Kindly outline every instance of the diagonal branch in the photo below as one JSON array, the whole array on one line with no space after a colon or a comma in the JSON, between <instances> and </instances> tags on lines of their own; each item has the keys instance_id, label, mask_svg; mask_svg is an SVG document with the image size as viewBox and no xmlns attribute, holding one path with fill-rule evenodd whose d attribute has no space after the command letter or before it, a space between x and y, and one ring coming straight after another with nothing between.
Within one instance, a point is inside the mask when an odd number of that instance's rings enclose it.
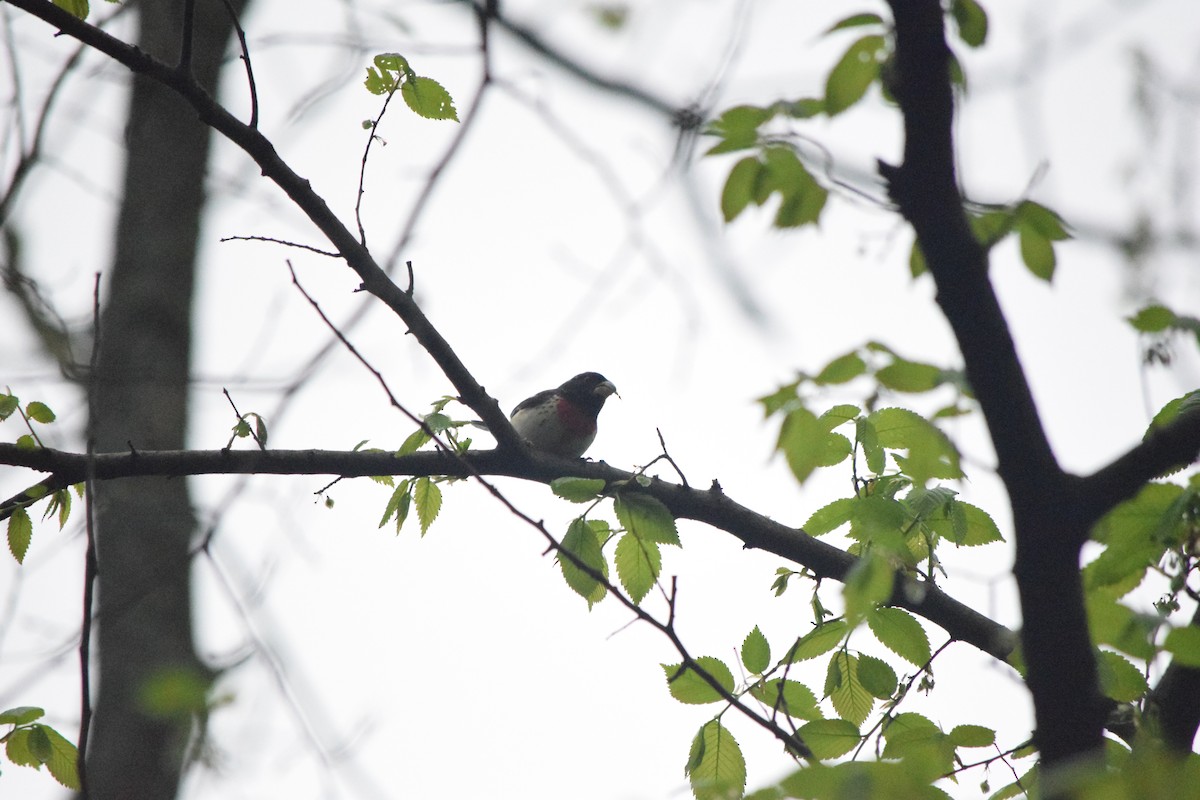
<instances>
[{"instance_id":1,"label":"diagonal branch","mask_svg":"<svg viewBox=\"0 0 1200 800\"><path fill-rule=\"evenodd\" d=\"M511 477L547 484L562 476L602 479L609 485L633 485L633 475L602 462L589 462L495 449L460 453L424 451L398 457L389 452L299 451L278 450L150 451L94 455L94 476L100 480L143 475L174 476L218 474L332 475L359 477L383 475L432 476L458 476L485 475ZM856 557L801 531L755 512L726 495L719 487L699 490L655 478L643 490L663 503L676 518L695 520L735 536L748 547L764 550L810 569L818 577L842 581L858 561ZM932 583L899 575L890 604L907 609L942 627L954 639L966 642L999 660L1006 660L1016 644L1015 633L953 598ZM0 444L0 463L53 473L39 484L42 496L85 479L89 459L84 455L48 449L22 450L11 444ZM16 506L33 502L27 494L0 503L0 520Z\"/></svg>"},{"instance_id":2,"label":"diagonal branch","mask_svg":"<svg viewBox=\"0 0 1200 800\"><path fill-rule=\"evenodd\" d=\"M520 449L521 443L496 401L488 395L450 346L407 293L391 281L372 256L313 189L309 181L297 174L277 153L272 143L255 128L241 122L215 101L199 83L146 53L75 17L48 0L5 0L111 58L132 71L170 88L193 107L202 123L210 126L248 154L260 168L263 175L275 183L324 235L362 280L362 288L382 301L402 319L415 339L427 351L456 389L462 402L478 413L503 448Z\"/></svg>"}]
</instances>

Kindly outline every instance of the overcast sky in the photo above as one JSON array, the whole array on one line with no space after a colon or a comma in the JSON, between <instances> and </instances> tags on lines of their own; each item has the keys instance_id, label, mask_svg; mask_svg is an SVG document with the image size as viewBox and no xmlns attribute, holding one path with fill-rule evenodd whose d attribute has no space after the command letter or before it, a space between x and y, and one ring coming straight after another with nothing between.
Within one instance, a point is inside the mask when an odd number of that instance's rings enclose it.
<instances>
[{"instance_id":1,"label":"overcast sky","mask_svg":"<svg viewBox=\"0 0 1200 800\"><path fill-rule=\"evenodd\" d=\"M372 250L414 262L417 300L503 408L585 369L603 372L622 393L605 408L590 456L629 469L659 454L658 429L692 486L718 479L732 498L791 525L848 491L850 475L834 469L799 488L773 450L776 423L765 423L753 399L874 338L915 359L960 366L928 281L908 278L910 233L894 214L858 194L835 192L819 229L777 232L764 211L718 226L716 197L734 157L700 159L703 141L679 169L676 132L659 113L576 80L499 32L492 43L496 80L462 146L420 206L429 172L458 131L393 108L384 120L367 170L363 217ZM539 536L470 484L447 486L443 513L423 540L412 523L397 537L376 527L389 491L363 479L333 486L331 510L315 494L324 478L201 478L191 482L202 524L219 526L211 558L196 561L199 649L215 665L238 662L216 689L233 700L212 716L210 763L190 772L185 798L673 798L689 796L683 769L692 736L717 708L684 706L670 699L659 663L678 660L668 643L609 600L592 610L567 588ZM1193 252L1168 247L1151 253L1136 276L1103 237L1128 234L1141 215L1162 232L1196 224L1196 86L1200 17L1188 0L1081 2L991 2L991 41L978 53L957 46L972 85L957 126L963 182L972 200L1004 203L1028 194L1058 210L1082 235L1061 247L1053 285L1031 278L1008 243L995 249L994 276L1052 442L1064 467L1089 472L1138 441L1153 409L1196 385L1197 362L1184 341L1174 371L1144 374L1137 337L1120 318L1151 295L1194 314L1198 287ZM451 387L384 308L353 292L357 281L342 264L305 252L220 238L255 234L322 246L314 231L231 145L216 147L200 284L191 446L221 448L234 421L221 388L269 421L273 448L397 447L411 430L362 366L336 348L286 403L283 394L330 338L288 277L286 258L325 311L341 323L370 308L348 332L406 406L419 413ZM287 159L351 225L367 120L380 105L360 84L372 53L395 50L447 87L465 113L480 79L473 18L455 5L256 0L247 28L265 131ZM621 31L599 28L588 3L508 2L504 10L601 75L622 79L676 106L702 100L717 107L821 95L824 75L854 35L818 36L836 17L826 2L635 2ZM99 58L87 58L56 110L51 163L27 189L17 215L29 266L67 319L86 321L94 272L106 269L121 154L124 74ZM78 725L75 652L83 539L75 522L63 534L41 525L23 568L0 558L0 707L41 704L68 737ZM743 550L726 534L683 522L683 549L665 554L664 574L679 576L678 629L693 654L736 660L733 652L756 624L779 653L812 622L805 584L776 599L769 589L781 559ZM1017 745L1029 734L1029 701L1013 673L960 643L935 661L936 692L904 702L949 728L964 721L999 726L1001 747ZM900 117L873 91L862 108L796 129L831 153L837 176L875 199L874 159L899 159ZM84 405L35 349L9 297L1 296L0 381L24 399L47 399L62 416L53 444L78 450ZM1008 544L946 555L949 593L1007 625L1019 625ZM28 107L72 44L4 6ZM978 424L968 419L950 429L967 456L969 480L953 488L994 514L1007 536L1007 513ZM785 774L791 763L755 725L725 716L747 757L751 790ZM513 502L560 533L577 511L541 486L499 482ZM62 797L47 776L6 766L0 796ZM235 67L226 73L226 102L245 117L245 76ZM29 473L0 471L4 497L32 481ZM852 383L821 402L860 402L868 389ZM820 690L824 666L809 663L792 675ZM970 774L952 794L976 798L983 774ZM0 59L0 85L12 96L11 62ZM936 408L927 398L887 397L886 402ZM887 656L865 633L853 645ZM993 788L1012 777L994 769Z\"/></svg>"}]
</instances>

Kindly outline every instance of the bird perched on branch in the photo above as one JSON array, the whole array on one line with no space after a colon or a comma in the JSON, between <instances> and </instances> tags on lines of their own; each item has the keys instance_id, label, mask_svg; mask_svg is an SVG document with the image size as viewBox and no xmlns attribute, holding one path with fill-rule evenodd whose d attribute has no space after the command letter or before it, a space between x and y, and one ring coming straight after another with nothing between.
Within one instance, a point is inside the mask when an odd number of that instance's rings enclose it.
<instances>
[{"instance_id":1,"label":"bird perched on branch","mask_svg":"<svg viewBox=\"0 0 1200 800\"><path fill-rule=\"evenodd\" d=\"M519 403L510 416L513 427L533 448L550 454L573 458L581 457L594 440L597 430L597 417L607 398L616 393L616 386L597 372L585 372L575 376L556 388L540 392Z\"/></svg>"}]
</instances>

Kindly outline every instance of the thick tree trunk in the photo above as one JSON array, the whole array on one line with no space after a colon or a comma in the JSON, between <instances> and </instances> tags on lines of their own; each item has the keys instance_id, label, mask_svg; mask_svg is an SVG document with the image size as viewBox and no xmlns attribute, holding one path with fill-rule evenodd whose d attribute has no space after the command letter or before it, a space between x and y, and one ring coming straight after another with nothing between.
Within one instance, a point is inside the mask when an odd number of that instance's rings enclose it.
<instances>
[{"instance_id":1,"label":"thick tree trunk","mask_svg":"<svg viewBox=\"0 0 1200 800\"><path fill-rule=\"evenodd\" d=\"M100 348L93 386L96 446L100 452L183 448L187 422L195 258L211 132L180 99L160 85L135 77L126 133L128 152L113 264L107 274L107 301L101 317ZM88 787L92 800L153 800L176 796L192 724L189 716L172 716L147 699L147 683L177 677L206 680L207 672L193 650L189 550L195 526L187 484L183 479L137 478L96 485L98 588L98 690L87 762ZM179 60L184 0L152 0L138 4L139 47L171 63ZM203 84L214 87L232 24L220 2L198 2L195 19L193 69Z\"/></svg>"}]
</instances>

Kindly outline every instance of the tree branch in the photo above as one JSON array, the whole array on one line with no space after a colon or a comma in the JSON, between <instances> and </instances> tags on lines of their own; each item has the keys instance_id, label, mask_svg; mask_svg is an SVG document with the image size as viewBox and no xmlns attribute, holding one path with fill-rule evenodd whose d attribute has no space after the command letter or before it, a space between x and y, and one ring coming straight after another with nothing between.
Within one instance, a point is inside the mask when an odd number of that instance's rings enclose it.
<instances>
[{"instance_id":1,"label":"tree branch","mask_svg":"<svg viewBox=\"0 0 1200 800\"><path fill-rule=\"evenodd\" d=\"M521 449L522 443L495 401L470 373L447 342L410 297L390 280L368 251L336 216L307 180L295 173L276 151L272 143L256 129L239 121L217 102L195 80L138 49L75 17L47 0L5 0L115 60L134 72L169 87L193 107L203 124L209 125L247 153L261 169L263 175L275 183L327 238L340 255L362 280L362 288L382 301L402 319L415 339L427 351L456 389L462 402L480 415L502 448Z\"/></svg>"},{"instance_id":2,"label":"tree branch","mask_svg":"<svg viewBox=\"0 0 1200 800\"><path fill-rule=\"evenodd\" d=\"M348 478L383 475L503 476L543 483L565 476L603 479L609 487L630 485L634 475L604 463L557 458L534 452L530 455L498 449L458 453L423 451L399 457L390 452L353 452L318 450L281 450L151 451L95 455L92 468L98 480L137 476L176 476L217 474L338 475ZM761 549L808 568L819 577L843 581L858 559L832 545L755 512L731 499L719 488L699 490L654 478L648 487L640 488L663 503L675 517L701 522L737 537L748 547ZM966 642L999 660L1006 660L1016 644L1016 633L954 599L930 582L899 575L890 604L909 610L942 627L954 639ZM24 450L10 444L0 444L0 463L53 473L39 484L47 493L78 483L87 476L88 456L50 449ZM31 498L25 493L0 504L0 520L17 505L30 503Z\"/></svg>"}]
</instances>

